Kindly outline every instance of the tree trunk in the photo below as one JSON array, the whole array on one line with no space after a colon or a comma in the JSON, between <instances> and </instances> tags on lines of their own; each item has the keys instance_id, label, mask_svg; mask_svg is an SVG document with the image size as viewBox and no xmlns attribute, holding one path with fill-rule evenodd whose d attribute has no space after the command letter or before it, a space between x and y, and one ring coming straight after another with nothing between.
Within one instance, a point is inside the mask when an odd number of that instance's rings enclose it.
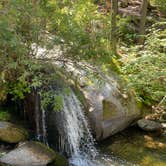
<instances>
[{"instance_id":1,"label":"tree trunk","mask_svg":"<svg viewBox=\"0 0 166 166\"><path fill-rule=\"evenodd\" d=\"M111 15L111 41L112 53L115 55L117 55L117 50L116 45L117 41L116 36L117 32L116 34L117 30L116 23L116 18L118 11L118 0L112 0L112 4Z\"/></svg>"},{"instance_id":2,"label":"tree trunk","mask_svg":"<svg viewBox=\"0 0 166 166\"><path fill-rule=\"evenodd\" d=\"M148 0L143 0L141 8L141 16L140 20L139 35L140 35L139 40L139 44L143 44L144 42L144 38L145 40L144 36L145 34L145 30L146 18L147 14Z\"/></svg>"}]
</instances>

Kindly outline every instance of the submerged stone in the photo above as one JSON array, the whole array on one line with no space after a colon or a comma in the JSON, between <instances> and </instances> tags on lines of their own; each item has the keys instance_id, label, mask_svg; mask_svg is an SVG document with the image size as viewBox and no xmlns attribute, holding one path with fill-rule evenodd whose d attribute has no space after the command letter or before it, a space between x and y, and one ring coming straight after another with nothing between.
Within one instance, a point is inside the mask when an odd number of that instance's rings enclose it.
<instances>
[{"instance_id":1,"label":"submerged stone","mask_svg":"<svg viewBox=\"0 0 166 166\"><path fill-rule=\"evenodd\" d=\"M18 166L44 166L54 161L55 161L55 165L60 166L59 162L61 162L61 166L67 166L67 163L66 165L64 164L65 158L60 157L60 155L56 153L45 145L39 142L29 141L31 142L26 142L21 145L17 148L8 153L1 158L0 161L2 164Z\"/></svg>"},{"instance_id":2,"label":"submerged stone","mask_svg":"<svg viewBox=\"0 0 166 166\"><path fill-rule=\"evenodd\" d=\"M145 119L141 119L140 121L139 119L137 123L139 127L145 131L160 131L162 129L162 125L160 123L150 120Z\"/></svg>"},{"instance_id":3,"label":"submerged stone","mask_svg":"<svg viewBox=\"0 0 166 166\"><path fill-rule=\"evenodd\" d=\"M26 130L15 125L11 123L7 122L0 121L0 140L5 142L12 143L18 143L18 142L26 140L28 138L28 134Z\"/></svg>"}]
</instances>

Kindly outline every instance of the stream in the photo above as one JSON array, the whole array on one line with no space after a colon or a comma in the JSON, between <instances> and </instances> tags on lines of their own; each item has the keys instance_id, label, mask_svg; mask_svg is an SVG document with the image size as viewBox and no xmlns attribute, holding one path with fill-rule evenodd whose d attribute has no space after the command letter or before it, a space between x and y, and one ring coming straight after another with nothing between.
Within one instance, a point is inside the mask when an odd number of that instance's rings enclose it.
<instances>
[{"instance_id":1,"label":"stream","mask_svg":"<svg viewBox=\"0 0 166 166\"><path fill-rule=\"evenodd\" d=\"M135 165L148 166L165 166L166 162L166 137L153 135L144 132L138 129L133 127L104 141L103 141L98 145L92 136L90 128L86 117L80 102L72 90L69 94L61 94L63 101L63 109L57 113L57 119L54 120L58 122L58 135L59 139L58 148L61 153L66 155L69 160L70 166L131 166ZM45 114L43 109L42 114L42 136L43 140L47 145L47 140L46 136L47 128L45 121Z\"/></svg>"}]
</instances>

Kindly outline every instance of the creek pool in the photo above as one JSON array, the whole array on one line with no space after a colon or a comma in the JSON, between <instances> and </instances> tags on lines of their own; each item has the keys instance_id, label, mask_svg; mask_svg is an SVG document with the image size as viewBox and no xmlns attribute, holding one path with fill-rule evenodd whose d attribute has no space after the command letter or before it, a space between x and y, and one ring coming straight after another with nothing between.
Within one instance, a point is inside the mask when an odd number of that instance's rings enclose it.
<instances>
[{"instance_id":1,"label":"creek pool","mask_svg":"<svg viewBox=\"0 0 166 166\"><path fill-rule=\"evenodd\" d=\"M128 162L133 164L131 165L150 166L166 166L166 134L164 134L164 133L160 135L157 133L151 133L145 132L135 127L132 127L100 143L99 146L101 152L106 154L115 156L120 159Z\"/></svg>"}]
</instances>

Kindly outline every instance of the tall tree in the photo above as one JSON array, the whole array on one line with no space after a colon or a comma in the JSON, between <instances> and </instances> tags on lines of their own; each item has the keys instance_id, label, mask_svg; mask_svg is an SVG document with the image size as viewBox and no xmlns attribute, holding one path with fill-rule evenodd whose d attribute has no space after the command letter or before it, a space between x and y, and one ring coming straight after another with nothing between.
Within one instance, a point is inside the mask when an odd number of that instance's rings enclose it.
<instances>
[{"instance_id":1,"label":"tall tree","mask_svg":"<svg viewBox=\"0 0 166 166\"><path fill-rule=\"evenodd\" d=\"M116 34L117 30L116 23L116 17L118 13L118 0L112 0L112 4L111 8L112 6L111 11L111 41L112 53L115 55L117 55L117 50L116 45L117 41Z\"/></svg>"},{"instance_id":2,"label":"tall tree","mask_svg":"<svg viewBox=\"0 0 166 166\"><path fill-rule=\"evenodd\" d=\"M139 33L140 37L139 40L139 44L143 44L144 42L145 29L146 19L147 14L148 0L143 0L141 8L141 15L140 22Z\"/></svg>"}]
</instances>

